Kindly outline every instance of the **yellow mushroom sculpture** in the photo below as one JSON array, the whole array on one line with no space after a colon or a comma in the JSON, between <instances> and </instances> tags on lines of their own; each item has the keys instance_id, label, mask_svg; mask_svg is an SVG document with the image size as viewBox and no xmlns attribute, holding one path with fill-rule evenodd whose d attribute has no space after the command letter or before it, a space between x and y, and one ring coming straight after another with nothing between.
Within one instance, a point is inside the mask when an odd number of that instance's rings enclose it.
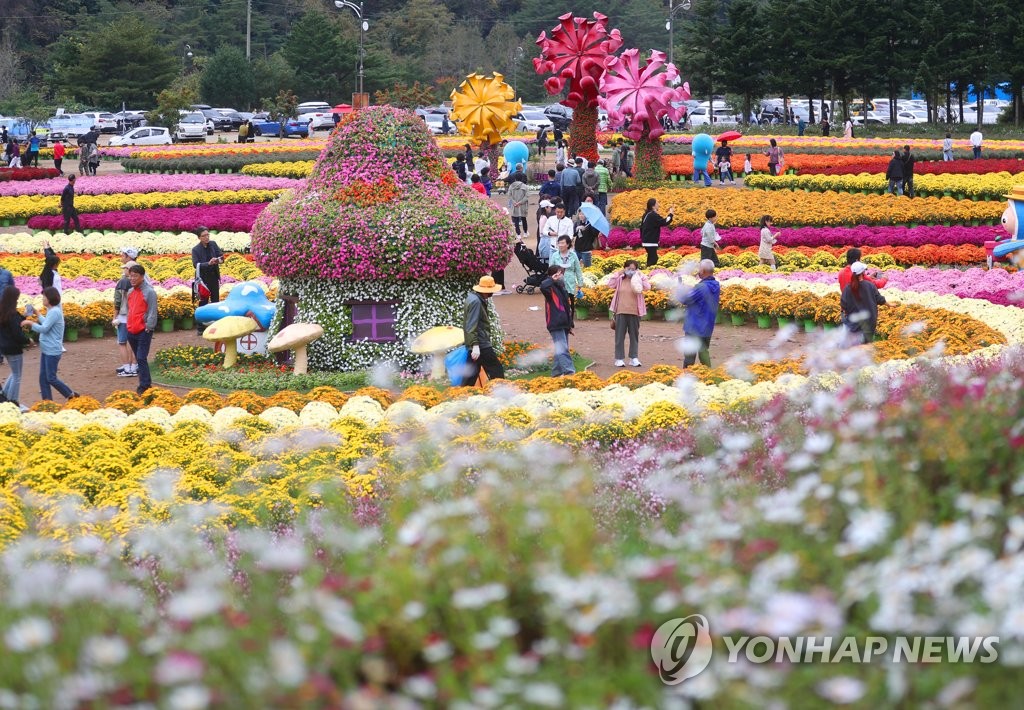
<instances>
[{"instance_id":1,"label":"yellow mushroom sculpture","mask_svg":"<svg viewBox=\"0 0 1024 710\"><path fill-rule=\"evenodd\" d=\"M516 131L516 124L512 117L521 111L522 103L516 99L514 89L506 83L502 74L494 73L490 76L479 74L470 74L451 94L452 105L450 116L456 123L461 133L471 137L474 142L495 145L500 142L502 133Z\"/></svg>"},{"instance_id":2,"label":"yellow mushroom sculpture","mask_svg":"<svg viewBox=\"0 0 1024 710\"><path fill-rule=\"evenodd\" d=\"M208 341L219 342L223 344L225 353L224 368L232 368L237 362L237 339L253 332L259 329L259 324L251 318L246 316L226 316L207 326L202 337Z\"/></svg>"}]
</instances>

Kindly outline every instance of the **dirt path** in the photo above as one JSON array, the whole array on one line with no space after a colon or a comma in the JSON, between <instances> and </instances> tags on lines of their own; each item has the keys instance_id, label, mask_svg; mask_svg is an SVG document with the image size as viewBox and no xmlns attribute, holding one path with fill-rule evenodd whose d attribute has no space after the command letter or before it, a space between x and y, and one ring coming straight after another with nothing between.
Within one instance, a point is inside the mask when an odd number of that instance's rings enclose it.
<instances>
[{"instance_id":1,"label":"dirt path","mask_svg":"<svg viewBox=\"0 0 1024 710\"><path fill-rule=\"evenodd\" d=\"M108 336L100 340L86 337L76 343L66 343L67 351L60 362L60 376L74 391L102 400L118 389L135 390L137 379L118 377L115 372L121 361L115 338ZM494 298L507 338L533 342L550 347L550 338L545 328L543 310L543 297L538 293L531 295L511 294ZM619 370L614 366L612 333L607 318L579 321L570 344L577 352L594 362L590 369L603 378ZM681 365L682 357L678 349L682 326L676 322L647 321L640 325L640 359L644 366L635 369L642 372L659 363ZM712 340L712 361L717 364L739 353L764 347L776 334L776 330L760 330L750 324L744 327L718 326ZM29 406L39 400L39 350L34 348L26 353L21 392L21 402ZM155 334L151 352L178 345L209 345L191 330ZM506 284L510 287L522 282L526 273L514 258L506 270ZM118 162L103 161L99 173L106 174L123 172ZM536 225L531 216L528 244L532 248L536 243ZM798 332L788 342L795 348L804 344L807 338ZM535 214L538 193L531 191L531 215ZM494 194L494 200L503 206L508 200L502 195ZM0 366L0 378L5 378L9 371L6 366ZM26 231L24 225L1 231ZM553 164L553 155L549 155L544 167ZM179 388L173 390L184 393L188 388ZM58 402L63 399L55 393Z\"/></svg>"}]
</instances>

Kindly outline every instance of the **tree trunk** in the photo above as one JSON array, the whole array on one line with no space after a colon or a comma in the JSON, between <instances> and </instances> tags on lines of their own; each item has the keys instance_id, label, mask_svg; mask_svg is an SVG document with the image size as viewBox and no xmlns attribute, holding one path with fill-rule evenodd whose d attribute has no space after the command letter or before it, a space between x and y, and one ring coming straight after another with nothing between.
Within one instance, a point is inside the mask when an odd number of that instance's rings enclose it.
<instances>
[{"instance_id":1,"label":"tree trunk","mask_svg":"<svg viewBox=\"0 0 1024 710\"><path fill-rule=\"evenodd\" d=\"M983 123L984 101L984 87L982 83L978 81L975 82L975 87L977 95L976 105L977 111L977 128L980 132Z\"/></svg>"},{"instance_id":2,"label":"tree trunk","mask_svg":"<svg viewBox=\"0 0 1024 710\"><path fill-rule=\"evenodd\" d=\"M752 99L750 92L749 91L744 94L743 112L744 112L742 123L748 126L750 125L750 119Z\"/></svg>"},{"instance_id":3,"label":"tree trunk","mask_svg":"<svg viewBox=\"0 0 1024 710\"><path fill-rule=\"evenodd\" d=\"M958 121L959 123L963 123L964 119L964 92L959 81L957 87L958 111L959 112Z\"/></svg>"},{"instance_id":4,"label":"tree trunk","mask_svg":"<svg viewBox=\"0 0 1024 710\"><path fill-rule=\"evenodd\" d=\"M949 82L947 80L945 93L946 95L946 123L949 124L952 122L952 118L951 114L952 110L951 97L951 91Z\"/></svg>"},{"instance_id":5,"label":"tree trunk","mask_svg":"<svg viewBox=\"0 0 1024 710\"><path fill-rule=\"evenodd\" d=\"M808 123L812 125L816 123L815 119L814 104L814 94L813 90L809 92L808 101L808 106L809 112Z\"/></svg>"},{"instance_id":6,"label":"tree trunk","mask_svg":"<svg viewBox=\"0 0 1024 710\"><path fill-rule=\"evenodd\" d=\"M569 147L572 154L586 158L591 163L595 163L599 158L596 139L597 119L598 112L596 106L592 107L579 104L574 110L569 139Z\"/></svg>"},{"instance_id":7,"label":"tree trunk","mask_svg":"<svg viewBox=\"0 0 1024 710\"><path fill-rule=\"evenodd\" d=\"M660 138L652 140L645 129L643 136L636 143L634 178L642 182L660 182L666 178L662 164L662 142Z\"/></svg>"}]
</instances>

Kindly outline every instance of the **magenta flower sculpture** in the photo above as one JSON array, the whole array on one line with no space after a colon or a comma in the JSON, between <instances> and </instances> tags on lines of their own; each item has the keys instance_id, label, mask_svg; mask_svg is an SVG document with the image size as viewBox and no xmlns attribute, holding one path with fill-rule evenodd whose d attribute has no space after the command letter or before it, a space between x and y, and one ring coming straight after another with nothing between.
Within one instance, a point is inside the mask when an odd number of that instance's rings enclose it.
<instances>
[{"instance_id":1,"label":"magenta flower sculpture","mask_svg":"<svg viewBox=\"0 0 1024 710\"><path fill-rule=\"evenodd\" d=\"M548 94L555 95L567 90L567 96L561 103L575 110L570 135L570 149L575 153L596 162L598 156L596 139L598 94L607 59L621 48L623 42L618 29L607 30L607 16L595 12L592 20L567 14L559 17L559 25L552 30L550 37L543 31L536 41L541 50L541 55L533 60L537 74L553 74L544 82Z\"/></svg>"},{"instance_id":2,"label":"magenta flower sculpture","mask_svg":"<svg viewBox=\"0 0 1024 710\"><path fill-rule=\"evenodd\" d=\"M680 103L690 98L689 83L673 88L679 78L676 67L666 62L665 52L653 50L647 62L641 62L638 49L627 49L619 56L607 57L606 72L602 79L599 105L608 112L609 128L620 128L624 136L637 142L635 177L645 180L660 180L665 177L661 161L661 148L660 137L665 132L659 120L667 115L676 122L682 117L684 106L672 106L673 102Z\"/></svg>"}]
</instances>

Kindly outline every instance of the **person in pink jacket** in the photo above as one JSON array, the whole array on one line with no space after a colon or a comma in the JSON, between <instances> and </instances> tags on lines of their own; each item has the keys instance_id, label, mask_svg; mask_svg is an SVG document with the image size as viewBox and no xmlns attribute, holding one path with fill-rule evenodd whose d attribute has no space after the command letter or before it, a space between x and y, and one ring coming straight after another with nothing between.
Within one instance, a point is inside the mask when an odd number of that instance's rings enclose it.
<instances>
[{"instance_id":1,"label":"person in pink jacket","mask_svg":"<svg viewBox=\"0 0 1024 710\"><path fill-rule=\"evenodd\" d=\"M647 313L643 292L651 289L647 276L640 271L638 261L630 260L625 262L623 269L612 275L607 284L614 291L610 307L614 315L611 327L615 332L614 347L615 367L625 367L625 337L629 336L629 351L630 365L640 367L641 363L638 358L639 336L639 326L641 318Z\"/></svg>"}]
</instances>

